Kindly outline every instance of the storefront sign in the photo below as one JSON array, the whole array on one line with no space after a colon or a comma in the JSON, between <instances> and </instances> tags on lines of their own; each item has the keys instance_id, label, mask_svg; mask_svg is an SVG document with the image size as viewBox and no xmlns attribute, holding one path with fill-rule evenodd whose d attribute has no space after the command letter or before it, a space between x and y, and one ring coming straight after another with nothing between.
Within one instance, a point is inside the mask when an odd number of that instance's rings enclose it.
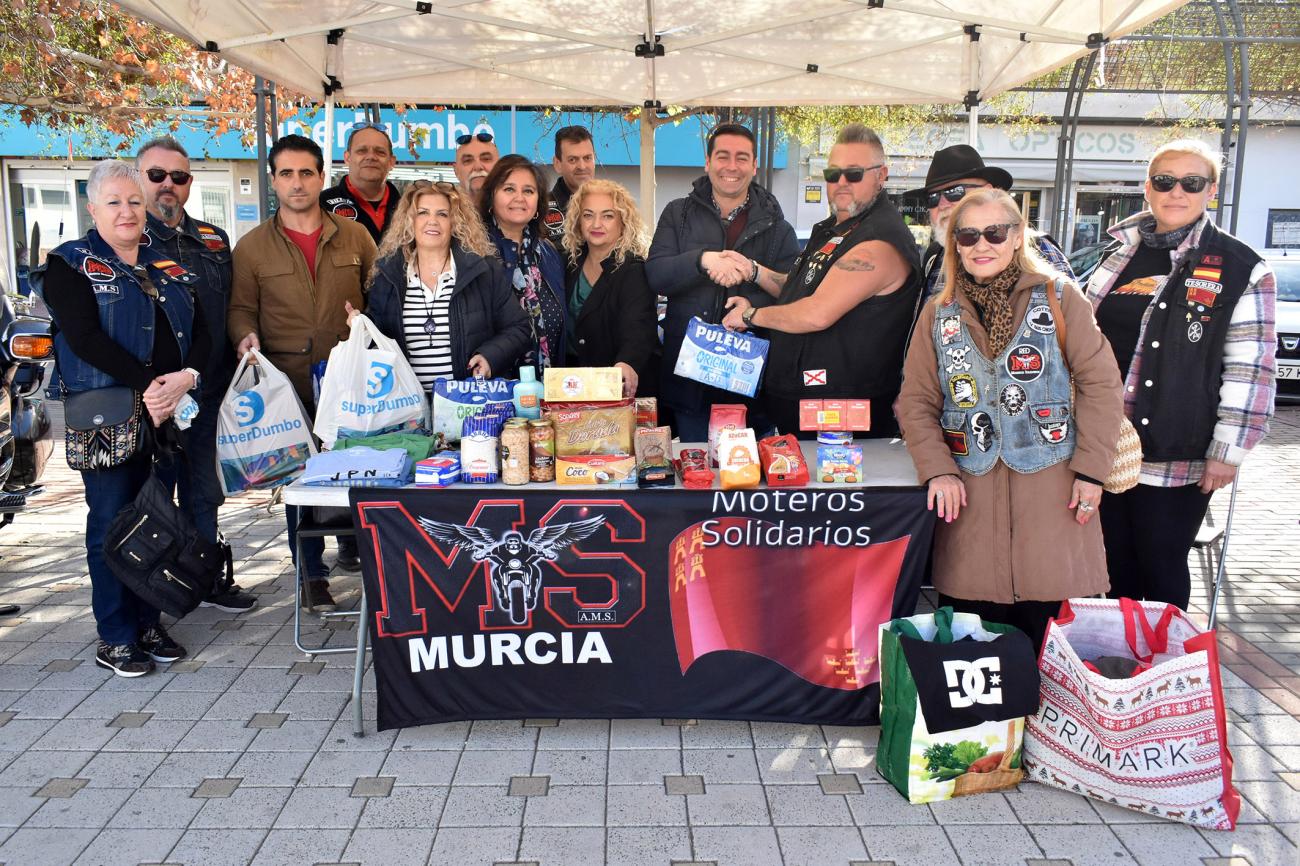
<instances>
[{"instance_id":1,"label":"storefront sign","mask_svg":"<svg viewBox=\"0 0 1300 866\"><path fill-rule=\"evenodd\" d=\"M913 610L933 526L920 489L691 491L514 491L465 487L434 491L352 490L351 503L360 537L378 691L378 727L384 729L452 720L539 717L673 717L753 719L849 725L875 722L879 695L878 626Z\"/></svg>"}]
</instances>

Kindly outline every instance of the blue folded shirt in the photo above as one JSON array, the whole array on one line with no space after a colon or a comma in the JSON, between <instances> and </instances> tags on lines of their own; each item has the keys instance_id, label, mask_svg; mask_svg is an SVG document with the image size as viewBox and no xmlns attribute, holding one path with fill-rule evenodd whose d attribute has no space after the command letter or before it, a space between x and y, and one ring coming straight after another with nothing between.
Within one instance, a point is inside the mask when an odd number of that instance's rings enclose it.
<instances>
[{"instance_id":1,"label":"blue folded shirt","mask_svg":"<svg viewBox=\"0 0 1300 866\"><path fill-rule=\"evenodd\" d=\"M400 448L380 450L367 447L355 447L339 451L325 451L311 457L300 480L304 484L312 486L379 487L396 487L411 483L413 470L409 452Z\"/></svg>"}]
</instances>

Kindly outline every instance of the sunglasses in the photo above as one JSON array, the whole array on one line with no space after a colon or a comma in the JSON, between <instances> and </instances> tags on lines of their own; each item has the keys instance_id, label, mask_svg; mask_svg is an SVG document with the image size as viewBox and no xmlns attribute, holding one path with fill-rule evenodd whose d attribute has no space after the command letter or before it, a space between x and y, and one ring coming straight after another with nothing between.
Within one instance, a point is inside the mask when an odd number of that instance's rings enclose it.
<instances>
[{"instance_id":1,"label":"sunglasses","mask_svg":"<svg viewBox=\"0 0 1300 866\"><path fill-rule=\"evenodd\" d=\"M824 180L828 183L837 183L843 177L850 183L856 183L861 182L866 172L884 168L882 163L867 167L833 168L825 168L822 172Z\"/></svg>"},{"instance_id":2,"label":"sunglasses","mask_svg":"<svg viewBox=\"0 0 1300 866\"><path fill-rule=\"evenodd\" d=\"M186 185L192 180L192 176L189 172L177 170L169 171L158 168L150 168L144 172L149 181L153 183L160 183L169 177L174 184L180 186Z\"/></svg>"},{"instance_id":3,"label":"sunglasses","mask_svg":"<svg viewBox=\"0 0 1300 866\"><path fill-rule=\"evenodd\" d=\"M953 236L958 245L964 247L972 247L977 244L981 235L991 244L998 245L1005 243L1008 238L1010 230L1018 226L1019 222L990 225L981 230L973 227L965 227L954 230Z\"/></svg>"},{"instance_id":4,"label":"sunglasses","mask_svg":"<svg viewBox=\"0 0 1300 866\"><path fill-rule=\"evenodd\" d=\"M468 133L460 135L456 139L457 144L461 146L467 145L473 140L478 140L479 142L488 143L493 141L494 137L491 132L482 131L472 134Z\"/></svg>"},{"instance_id":5,"label":"sunglasses","mask_svg":"<svg viewBox=\"0 0 1300 866\"><path fill-rule=\"evenodd\" d=\"M1173 190L1175 184L1180 185L1186 193L1200 193L1212 182L1210 178L1204 176L1190 175L1180 178L1169 175L1156 175L1148 178L1152 188L1161 193L1167 193Z\"/></svg>"},{"instance_id":6,"label":"sunglasses","mask_svg":"<svg viewBox=\"0 0 1300 866\"><path fill-rule=\"evenodd\" d=\"M963 199L967 192L985 187L970 186L963 184L959 184L943 190L926 193L926 205L932 209L938 207L941 198L946 200L950 203L957 203Z\"/></svg>"}]
</instances>

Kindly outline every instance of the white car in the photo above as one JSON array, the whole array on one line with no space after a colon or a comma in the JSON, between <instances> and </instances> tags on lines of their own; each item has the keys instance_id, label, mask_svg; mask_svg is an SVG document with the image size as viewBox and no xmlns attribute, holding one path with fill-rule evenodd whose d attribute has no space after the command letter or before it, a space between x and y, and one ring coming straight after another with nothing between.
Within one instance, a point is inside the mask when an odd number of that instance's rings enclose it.
<instances>
[{"instance_id":1,"label":"white car","mask_svg":"<svg viewBox=\"0 0 1300 866\"><path fill-rule=\"evenodd\" d=\"M1289 255L1284 252L1270 253L1264 256L1275 272L1277 288L1276 327L1278 340L1277 353L1277 402L1300 402L1300 250L1292 250Z\"/></svg>"}]
</instances>

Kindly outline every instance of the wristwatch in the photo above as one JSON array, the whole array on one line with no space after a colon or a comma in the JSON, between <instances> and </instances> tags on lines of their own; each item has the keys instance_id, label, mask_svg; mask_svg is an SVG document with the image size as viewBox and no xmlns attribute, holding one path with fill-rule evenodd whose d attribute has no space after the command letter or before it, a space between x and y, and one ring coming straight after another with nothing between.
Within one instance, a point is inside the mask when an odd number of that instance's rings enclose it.
<instances>
[{"instance_id":1,"label":"wristwatch","mask_svg":"<svg viewBox=\"0 0 1300 866\"><path fill-rule=\"evenodd\" d=\"M760 272L760 266L756 259L750 259L753 271L749 282L757 283Z\"/></svg>"},{"instance_id":2,"label":"wristwatch","mask_svg":"<svg viewBox=\"0 0 1300 866\"><path fill-rule=\"evenodd\" d=\"M754 307L750 307L742 313L741 318L746 327L752 327L753 320L758 308Z\"/></svg>"},{"instance_id":3,"label":"wristwatch","mask_svg":"<svg viewBox=\"0 0 1300 866\"><path fill-rule=\"evenodd\" d=\"M194 384L191 390L198 389L200 385L200 374L195 368L185 368L181 371L192 374L194 380Z\"/></svg>"}]
</instances>

